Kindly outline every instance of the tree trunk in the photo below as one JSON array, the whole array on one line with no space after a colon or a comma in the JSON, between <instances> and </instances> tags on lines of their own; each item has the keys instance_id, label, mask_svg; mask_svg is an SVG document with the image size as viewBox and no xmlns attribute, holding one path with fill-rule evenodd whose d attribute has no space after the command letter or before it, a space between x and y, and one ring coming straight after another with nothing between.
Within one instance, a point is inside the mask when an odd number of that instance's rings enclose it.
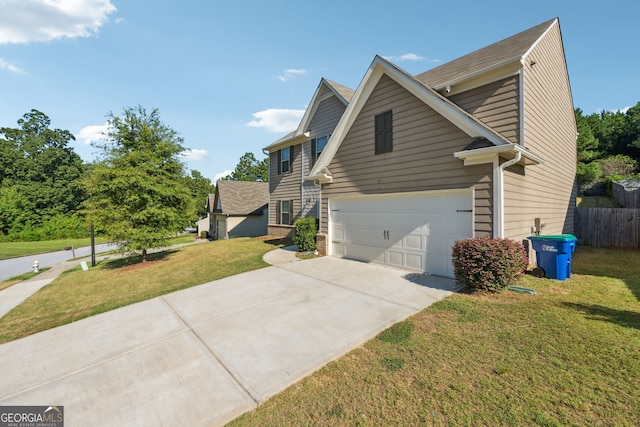
<instances>
[{"instance_id":1,"label":"tree trunk","mask_svg":"<svg viewBox=\"0 0 640 427\"><path fill-rule=\"evenodd\" d=\"M147 251L148 250L144 249L142 251L142 261L143 263L147 262Z\"/></svg>"}]
</instances>

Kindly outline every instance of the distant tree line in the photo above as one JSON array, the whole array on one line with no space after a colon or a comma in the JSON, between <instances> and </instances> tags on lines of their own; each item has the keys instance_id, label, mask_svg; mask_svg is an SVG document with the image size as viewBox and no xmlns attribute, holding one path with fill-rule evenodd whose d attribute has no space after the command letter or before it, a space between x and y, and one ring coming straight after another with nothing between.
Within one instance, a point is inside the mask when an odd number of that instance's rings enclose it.
<instances>
[{"instance_id":1,"label":"distant tree line","mask_svg":"<svg viewBox=\"0 0 640 427\"><path fill-rule=\"evenodd\" d=\"M619 111L613 112L605 111L585 116L579 108L575 110L578 134L577 145L577 177L582 189L588 191L592 188L606 188L610 190L611 182L617 180L638 178L638 163L640 159L640 102L623 112Z\"/></svg>"}]
</instances>

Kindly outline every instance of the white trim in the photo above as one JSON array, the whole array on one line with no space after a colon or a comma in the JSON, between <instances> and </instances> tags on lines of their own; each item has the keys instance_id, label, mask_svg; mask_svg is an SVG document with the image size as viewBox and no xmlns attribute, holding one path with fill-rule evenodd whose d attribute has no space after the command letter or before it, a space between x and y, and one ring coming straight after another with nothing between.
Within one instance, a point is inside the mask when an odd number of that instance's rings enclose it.
<instances>
[{"instance_id":1,"label":"white trim","mask_svg":"<svg viewBox=\"0 0 640 427\"><path fill-rule=\"evenodd\" d=\"M522 56L523 59L527 57L532 51L534 49L535 49L542 39L545 38L548 33L554 26L559 24L559 22L558 18L555 18L551 24L549 26L543 33L529 48Z\"/></svg>"},{"instance_id":2,"label":"white trim","mask_svg":"<svg viewBox=\"0 0 640 427\"><path fill-rule=\"evenodd\" d=\"M496 238L502 234L502 226L501 221L503 217L503 208L502 201L503 203L502 192L502 171L500 170L499 157L496 156L493 161L493 199L494 203L493 221L493 237Z\"/></svg>"},{"instance_id":3,"label":"white trim","mask_svg":"<svg viewBox=\"0 0 640 427\"><path fill-rule=\"evenodd\" d=\"M524 89L525 85L524 78L525 80L525 71L524 66L519 72L519 121L520 126L519 133L519 145L524 148L525 146L525 93Z\"/></svg>"},{"instance_id":4,"label":"white trim","mask_svg":"<svg viewBox=\"0 0 640 427\"><path fill-rule=\"evenodd\" d=\"M479 87L517 74L523 65L522 56L518 55L498 63L496 63L484 68L443 83L436 85L434 89L446 95L447 97Z\"/></svg>"},{"instance_id":5,"label":"white trim","mask_svg":"<svg viewBox=\"0 0 640 427\"><path fill-rule=\"evenodd\" d=\"M544 159L541 157L527 150L516 144L511 143L507 146L497 146L459 151L454 153L454 157L464 160L465 166L479 164L490 163L494 161L494 157L501 155L509 160L517 156L521 156L520 163L524 165L535 165L544 163Z\"/></svg>"}]
</instances>

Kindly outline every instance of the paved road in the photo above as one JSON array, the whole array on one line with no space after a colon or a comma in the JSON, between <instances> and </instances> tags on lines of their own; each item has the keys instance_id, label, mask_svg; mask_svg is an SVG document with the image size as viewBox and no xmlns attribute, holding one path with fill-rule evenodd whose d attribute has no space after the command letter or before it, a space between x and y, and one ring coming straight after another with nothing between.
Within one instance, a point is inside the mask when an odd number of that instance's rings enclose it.
<instances>
[{"instance_id":1,"label":"paved road","mask_svg":"<svg viewBox=\"0 0 640 427\"><path fill-rule=\"evenodd\" d=\"M0 282L12 277L31 271L34 261L38 259L40 267L48 267L74 258L72 250L66 251L63 250L54 252L8 259L6 260L0 260ZM91 255L91 248L88 246L75 249L75 258ZM96 253L106 252L115 248L115 245L109 244L99 244L95 246L96 248Z\"/></svg>"}]
</instances>

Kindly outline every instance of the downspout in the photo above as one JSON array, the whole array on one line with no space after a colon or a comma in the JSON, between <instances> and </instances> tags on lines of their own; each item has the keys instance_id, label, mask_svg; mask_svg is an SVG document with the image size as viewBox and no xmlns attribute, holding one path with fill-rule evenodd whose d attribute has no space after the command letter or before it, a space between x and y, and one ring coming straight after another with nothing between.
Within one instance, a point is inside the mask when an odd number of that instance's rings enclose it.
<instances>
[{"instance_id":1,"label":"downspout","mask_svg":"<svg viewBox=\"0 0 640 427\"><path fill-rule=\"evenodd\" d=\"M495 160L494 167L494 173L495 189L494 194L497 195L497 202L495 208L496 208L494 224L495 229L494 232L494 237L500 238L504 238L504 170L520 161L522 156L521 152L517 151L514 158L504 163L499 164L499 158Z\"/></svg>"}]
</instances>

